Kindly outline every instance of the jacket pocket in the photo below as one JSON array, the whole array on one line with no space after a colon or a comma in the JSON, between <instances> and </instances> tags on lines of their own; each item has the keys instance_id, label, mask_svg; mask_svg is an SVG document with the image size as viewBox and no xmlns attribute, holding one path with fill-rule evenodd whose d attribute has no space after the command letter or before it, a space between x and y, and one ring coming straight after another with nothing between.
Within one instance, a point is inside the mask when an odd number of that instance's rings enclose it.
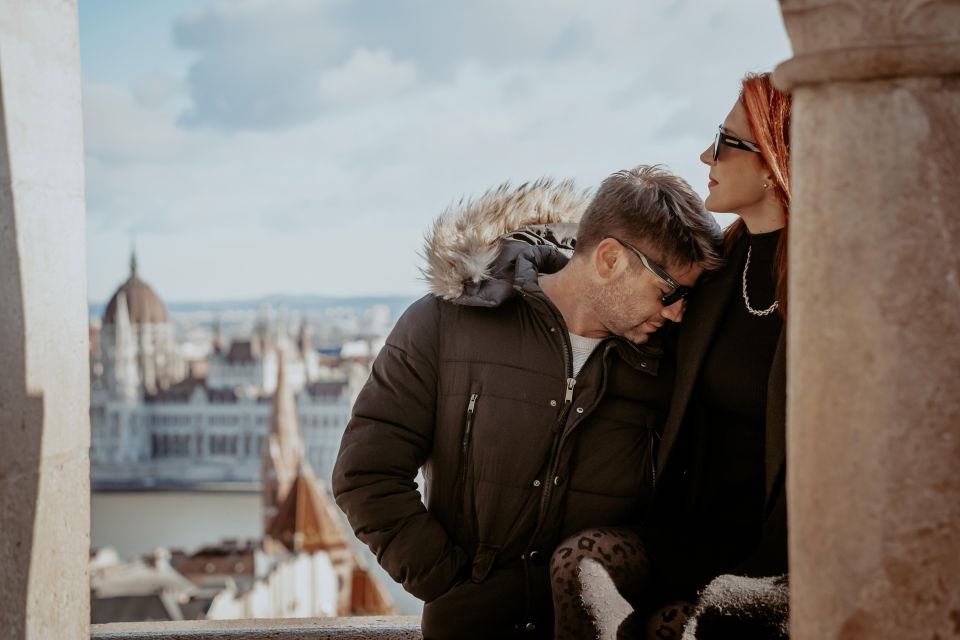
<instances>
[{"instance_id":1,"label":"jacket pocket","mask_svg":"<svg viewBox=\"0 0 960 640\"><path fill-rule=\"evenodd\" d=\"M480 583L484 581L489 574L494 565L498 553L501 548L497 545L492 545L484 543L480 543L474 556L471 574L471 580L476 583Z\"/></svg>"},{"instance_id":2,"label":"jacket pocket","mask_svg":"<svg viewBox=\"0 0 960 640\"><path fill-rule=\"evenodd\" d=\"M471 391L465 412L459 455L458 474L456 498L457 503L456 531L462 539L475 540L477 535L476 528L472 517L473 509L468 507L468 495L474 492L468 490L470 458L470 452L472 445L474 418L478 401L480 397L479 385L471 385Z\"/></svg>"}]
</instances>

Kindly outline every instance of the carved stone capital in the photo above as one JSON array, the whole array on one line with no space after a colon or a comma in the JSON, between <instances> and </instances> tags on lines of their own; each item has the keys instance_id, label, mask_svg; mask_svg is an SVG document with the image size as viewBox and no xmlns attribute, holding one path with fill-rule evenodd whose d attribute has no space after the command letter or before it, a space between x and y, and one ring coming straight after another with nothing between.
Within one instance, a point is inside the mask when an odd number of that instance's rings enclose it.
<instances>
[{"instance_id":1,"label":"carved stone capital","mask_svg":"<svg viewBox=\"0 0 960 640\"><path fill-rule=\"evenodd\" d=\"M780 89L789 91L798 86L838 81L852 81L902 77L960 75L960 0L781 0L781 12L796 55L775 69L774 81Z\"/></svg>"}]
</instances>

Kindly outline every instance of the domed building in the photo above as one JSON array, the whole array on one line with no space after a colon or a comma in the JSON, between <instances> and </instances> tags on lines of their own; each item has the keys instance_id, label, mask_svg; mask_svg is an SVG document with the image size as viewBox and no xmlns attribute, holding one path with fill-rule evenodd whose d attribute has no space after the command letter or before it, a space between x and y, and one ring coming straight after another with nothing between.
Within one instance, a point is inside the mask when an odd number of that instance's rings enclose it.
<instances>
[{"instance_id":1,"label":"domed building","mask_svg":"<svg viewBox=\"0 0 960 640\"><path fill-rule=\"evenodd\" d=\"M189 376L167 307L153 289L139 277L136 256L131 256L129 275L111 297L101 317L100 329L91 331L90 464L93 490L185 488L231 483L243 490L260 481L264 457L270 453L272 395L279 393L285 400L285 411L302 427L301 453L320 478L329 478L350 412L352 390L345 375L329 368L321 380L317 351L312 347L305 319L297 342L286 334L286 314L281 312L275 332L264 309L249 340L236 340L226 349L221 331L217 331L207 377ZM284 350L283 377L280 376L278 350Z\"/></svg>"},{"instance_id":2,"label":"domed building","mask_svg":"<svg viewBox=\"0 0 960 640\"><path fill-rule=\"evenodd\" d=\"M98 342L103 370L102 387L113 396L133 400L143 394L153 394L184 378L184 364L176 349L174 330L165 304L152 288L138 276L136 254L132 253L129 276L108 301L102 320L102 327Z\"/></svg>"}]
</instances>

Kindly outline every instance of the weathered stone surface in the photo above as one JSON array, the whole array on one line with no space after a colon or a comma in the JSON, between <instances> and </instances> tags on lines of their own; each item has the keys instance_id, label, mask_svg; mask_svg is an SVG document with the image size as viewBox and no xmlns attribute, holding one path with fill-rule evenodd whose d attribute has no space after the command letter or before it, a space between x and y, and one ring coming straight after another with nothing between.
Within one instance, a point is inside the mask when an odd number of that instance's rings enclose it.
<instances>
[{"instance_id":1,"label":"weathered stone surface","mask_svg":"<svg viewBox=\"0 0 960 640\"><path fill-rule=\"evenodd\" d=\"M362 617L306 619L217 621L154 622L150 623L117 623L91 626L92 640L244 640L416 640L421 638L419 618L415 616L403 617Z\"/></svg>"},{"instance_id":2,"label":"weathered stone surface","mask_svg":"<svg viewBox=\"0 0 960 640\"><path fill-rule=\"evenodd\" d=\"M0 631L4 639L86 638L89 618L89 583L87 573L89 545L88 380L82 137L78 36L75 2L59 0L0 0L0 365Z\"/></svg>"},{"instance_id":3,"label":"weathered stone surface","mask_svg":"<svg viewBox=\"0 0 960 640\"><path fill-rule=\"evenodd\" d=\"M861 80L899 77L936 76L960 73L960 3L955 0L781 0L782 11L795 56L777 68L777 82L783 88L790 89L797 85L845 80Z\"/></svg>"},{"instance_id":4,"label":"weathered stone surface","mask_svg":"<svg viewBox=\"0 0 960 640\"><path fill-rule=\"evenodd\" d=\"M792 637L801 640L960 639L960 282L960 47L960 2L790 2L782 6L797 58L776 70L778 85L793 88L793 202L791 212L788 427ZM892 58L934 44L949 63L938 67L903 67ZM868 66L850 65L845 48L876 52ZM795 61L818 60L799 74Z\"/></svg>"}]
</instances>

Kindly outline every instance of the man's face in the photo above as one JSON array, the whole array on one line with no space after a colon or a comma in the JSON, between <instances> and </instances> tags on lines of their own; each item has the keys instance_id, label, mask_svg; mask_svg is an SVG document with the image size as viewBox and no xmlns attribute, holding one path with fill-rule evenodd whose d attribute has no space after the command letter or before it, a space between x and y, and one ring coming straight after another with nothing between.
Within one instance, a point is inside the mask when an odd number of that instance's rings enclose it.
<instances>
[{"instance_id":1,"label":"man's face","mask_svg":"<svg viewBox=\"0 0 960 640\"><path fill-rule=\"evenodd\" d=\"M624 257L627 261L626 268L619 271L618 275L591 291L591 301L597 315L597 321L610 333L621 336L636 344L643 344L668 320L679 323L682 319L686 301L682 300L665 307L661 298L673 288L643 264L639 258L624 248ZM684 267L663 268L671 277L681 284L692 287L702 272L702 268L695 263Z\"/></svg>"}]
</instances>

